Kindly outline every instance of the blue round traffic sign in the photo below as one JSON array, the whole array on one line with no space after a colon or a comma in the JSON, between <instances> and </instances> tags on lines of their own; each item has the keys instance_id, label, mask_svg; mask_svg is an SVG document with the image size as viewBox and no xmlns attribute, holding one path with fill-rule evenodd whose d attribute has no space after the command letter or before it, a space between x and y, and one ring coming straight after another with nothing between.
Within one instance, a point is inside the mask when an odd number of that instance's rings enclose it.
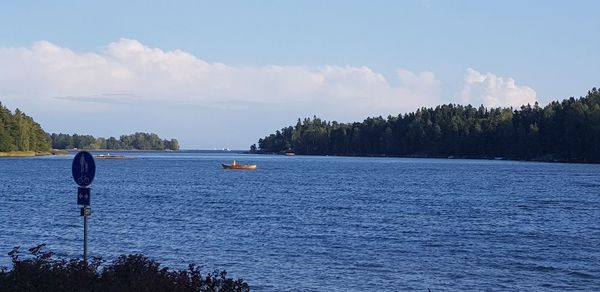
<instances>
[{"instance_id":1,"label":"blue round traffic sign","mask_svg":"<svg viewBox=\"0 0 600 292\"><path fill-rule=\"evenodd\" d=\"M75 155L72 164L72 175L75 182L80 186L87 186L91 184L94 178L95 174L95 163L93 157L90 153L85 151L81 151Z\"/></svg>"}]
</instances>

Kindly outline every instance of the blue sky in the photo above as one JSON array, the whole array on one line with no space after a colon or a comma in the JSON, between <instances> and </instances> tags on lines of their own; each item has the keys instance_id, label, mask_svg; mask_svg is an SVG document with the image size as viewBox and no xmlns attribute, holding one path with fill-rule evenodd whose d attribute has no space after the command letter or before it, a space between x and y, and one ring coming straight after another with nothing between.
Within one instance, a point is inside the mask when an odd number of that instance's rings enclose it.
<instances>
[{"instance_id":1,"label":"blue sky","mask_svg":"<svg viewBox=\"0 0 600 292\"><path fill-rule=\"evenodd\" d=\"M184 148L246 148L259 138L302 117L317 115L327 119L358 121L370 115L395 115L420 107L452 102L482 104L489 106L514 106L536 100L543 104L551 100L584 95L590 88L599 86L597 69L600 64L600 20L597 16L599 1L423 1L163 1L14 1L0 3L0 101L13 109L18 107L33 116L50 132L75 132L106 136L142 131L156 132L161 136L178 138Z\"/></svg>"}]
</instances>

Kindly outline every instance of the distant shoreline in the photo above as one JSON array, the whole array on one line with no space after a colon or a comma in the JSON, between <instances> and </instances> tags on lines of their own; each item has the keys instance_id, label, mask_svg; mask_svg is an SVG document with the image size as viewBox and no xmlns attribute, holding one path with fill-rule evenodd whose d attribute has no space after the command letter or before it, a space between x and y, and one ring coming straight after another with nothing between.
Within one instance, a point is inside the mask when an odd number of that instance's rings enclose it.
<instances>
[{"instance_id":1,"label":"distant shoreline","mask_svg":"<svg viewBox=\"0 0 600 292\"><path fill-rule=\"evenodd\" d=\"M53 149L51 150L39 152L33 151L16 151L0 152L0 157L31 157L37 156L58 155L64 155L68 154L68 151L64 150L59 150Z\"/></svg>"},{"instance_id":2,"label":"distant shoreline","mask_svg":"<svg viewBox=\"0 0 600 292\"><path fill-rule=\"evenodd\" d=\"M579 160L563 160L552 157L545 158L525 159L518 159L499 157L488 157L480 156L482 157L472 156L441 156L419 155L350 155L346 155L332 154L328 155L316 154L296 154L294 155L311 156L318 156L325 157L329 156L338 157L358 157L381 158L408 158L431 159L441 159L454 160L458 159L471 160L495 160L508 161L531 162L560 163L585 164L600 164L600 163L596 162L592 162ZM252 152L248 151L243 154L275 155L287 156L282 153L278 153Z\"/></svg>"},{"instance_id":3,"label":"distant shoreline","mask_svg":"<svg viewBox=\"0 0 600 292\"><path fill-rule=\"evenodd\" d=\"M70 152L88 151L95 152L138 152L143 151L162 152L176 152L180 150L169 150L143 149L65 149L65 151Z\"/></svg>"},{"instance_id":4,"label":"distant shoreline","mask_svg":"<svg viewBox=\"0 0 600 292\"><path fill-rule=\"evenodd\" d=\"M20 151L0 152L0 158L7 157L30 157L56 155L64 155L81 151L104 152L108 153L113 152L186 152L211 152L220 153L243 154L270 155L276 155L287 156L283 153L252 152L241 150L233 150L229 151L217 150L188 149L176 150L153 150L131 149L96 149L92 150L86 149L67 149L63 150L54 149L41 152L29 151ZM332 154L328 155L318 154L294 154L304 156L318 156L325 157L329 156L336 157L358 157L381 158L408 158L431 159L443 159L454 160L458 159L471 160L497 160L508 161L531 162L558 163L587 164L600 164L600 163L577 160L563 160L552 157L531 159L518 159L499 157L455 156L442 156L420 155L346 155Z\"/></svg>"},{"instance_id":5,"label":"distant shoreline","mask_svg":"<svg viewBox=\"0 0 600 292\"><path fill-rule=\"evenodd\" d=\"M32 157L36 156L59 155L65 155L82 151L85 151L99 153L126 152L124 153L149 152L181 153L190 152L196 152L219 153L242 154L252 154L245 150L231 150L227 151L223 150L201 149L191 149L169 150L124 149L53 149L51 150L38 152L32 151L18 151L0 152L0 157Z\"/></svg>"}]
</instances>

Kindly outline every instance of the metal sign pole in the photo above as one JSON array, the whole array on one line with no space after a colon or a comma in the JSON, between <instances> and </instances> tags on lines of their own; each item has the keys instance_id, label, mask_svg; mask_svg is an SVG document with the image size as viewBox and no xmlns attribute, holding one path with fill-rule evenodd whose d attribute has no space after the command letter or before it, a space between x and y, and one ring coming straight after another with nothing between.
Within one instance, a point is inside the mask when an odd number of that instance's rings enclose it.
<instances>
[{"instance_id":1,"label":"metal sign pole","mask_svg":"<svg viewBox=\"0 0 600 292\"><path fill-rule=\"evenodd\" d=\"M83 242L84 240L83 246L83 259L84 263L87 263L88 245L88 218L91 214L91 208L87 204L80 208L80 214L83 218L84 222L84 234Z\"/></svg>"},{"instance_id":2,"label":"metal sign pole","mask_svg":"<svg viewBox=\"0 0 600 292\"><path fill-rule=\"evenodd\" d=\"M83 255L83 259L84 263L87 263L87 254L88 236L88 218L87 214L84 214L84 244Z\"/></svg>"}]
</instances>

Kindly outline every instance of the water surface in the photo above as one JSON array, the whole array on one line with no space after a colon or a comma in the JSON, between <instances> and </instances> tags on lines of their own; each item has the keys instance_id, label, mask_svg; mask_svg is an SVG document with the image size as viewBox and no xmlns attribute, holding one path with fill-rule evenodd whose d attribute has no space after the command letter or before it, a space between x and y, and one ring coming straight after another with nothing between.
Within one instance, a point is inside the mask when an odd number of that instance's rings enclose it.
<instances>
[{"instance_id":1,"label":"water surface","mask_svg":"<svg viewBox=\"0 0 600 292\"><path fill-rule=\"evenodd\" d=\"M172 268L184 268L192 261L209 269L226 269L232 277L243 277L255 291L324 291L471 290L595 290L600 287L600 165L532 163L507 161L287 156L263 156L226 153L178 152L135 152L124 154L138 159L130 160L97 160L96 178L92 186L92 216L90 220L90 254L110 260L121 254L143 253ZM63 258L80 256L82 248L82 221L76 201L76 187L70 173L72 155L25 158L0 158L0 266L9 266L8 252L16 245L28 247L43 243ZM234 160L259 164L256 171L223 170L219 165Z\"/></svg>"}]
</instances>

